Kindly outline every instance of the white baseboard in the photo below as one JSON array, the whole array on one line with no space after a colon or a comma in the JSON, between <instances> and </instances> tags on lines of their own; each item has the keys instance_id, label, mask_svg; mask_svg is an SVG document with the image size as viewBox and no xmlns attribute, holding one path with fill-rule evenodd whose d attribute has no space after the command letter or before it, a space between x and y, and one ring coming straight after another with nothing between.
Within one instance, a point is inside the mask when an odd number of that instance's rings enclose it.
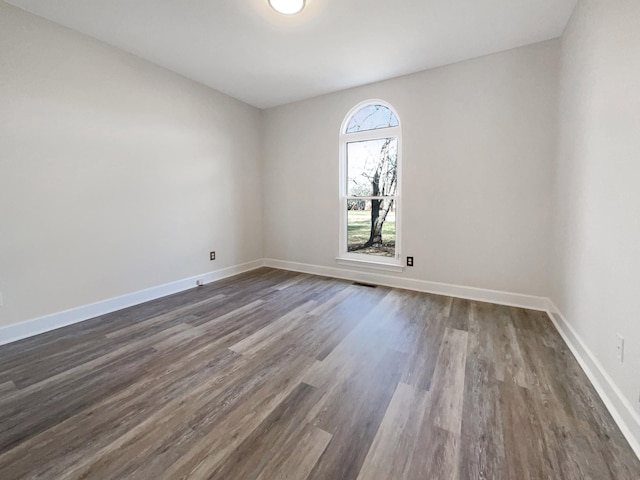
<instances>
[{"instance_id":1,"label":"white baseboard","mask_svg":"<svg viewBox=\"0 0 640 480\"><path fill-rule=\"evenodd\" d=\"M0 328L0 345L6 344L76 323L195 287L198 280L205 284L264 266L280 269L350 280L368 282L393 287L518 307L544 311L548 310L549 301L545 298L519 294L439 283L387 275L376 272L351 270L340 268L334 268L270 259L261 259L250 262L195 276L113 298L55 313Z\"/></svg>"},{"instance_id":2,"label":"white baseboard","mask_svg":"<svg viewBox=\"0 0 640 480\"><path fill-rule=\"evenodd\" d=\"M438 283L398 277L372 272L333 268L269 259L261 259L255 261L214 271L113 298L55 313L0 328L0 346L16 341L149 301L186 290L195 287L198 280L205 284L264 266L280 269L350 280L368 282L388 286L462 298L538 310L548 310L548 299L540 297Z\"/></svg>"},{"instance_id":3,"label":"white baseboard","mask_svg":"<svg viewBox=\"0 0 640 480\"><path fill-rule=\"evenodd\" d=\"M263 260L258 260L214 271L124 295L75 308L0 328L0 346L9 343L53 330L102 315L196 287L196 282L200 280L205 284L255 269L263 266Z\"/></svg>"},{"instance_id":4,"label":"white baseboard","mask_svg":"<svg viewBox=\"0 0 640 480\"><path fill-rule=\"evenodd\" d=\"M551 300L549 300L548 314L563 339L573 354L625 437L636 454L640 459L640 416L623 394L598 360L571 325Z\"/></svg>"},{"instance_id":5,"label":"white baseboard","mask_svg":"<svg viewBox=\"0 0 640 480\"><path fill-rule=\"evenodd\" d=\"M373 283L386 286L442 295L503 305L512 306L547 312L549 303L547 298L514 293L461 286L400 277L371 271L360 271L342 268L333 268L293 262L271 259L264 259L264 265L268 267L348 280Z\"/></svg>"}]
</instances>

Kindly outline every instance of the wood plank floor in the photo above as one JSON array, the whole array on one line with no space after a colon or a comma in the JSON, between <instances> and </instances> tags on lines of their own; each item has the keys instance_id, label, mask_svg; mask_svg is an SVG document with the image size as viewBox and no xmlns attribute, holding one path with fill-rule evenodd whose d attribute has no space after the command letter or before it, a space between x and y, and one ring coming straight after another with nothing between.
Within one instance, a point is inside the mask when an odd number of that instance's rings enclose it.
<instances>
[{"instance_id":1,"label":"wood plank floor","mask_svg":"<svg viewBox=\"0 0 640 480\"><path fill-rule=\"evenodd\" d=\"M265 268L5 346L0 348L0 478L91 479L256 479L260 480L505 479L576 479L619 480L640 478L640 464L578 365L544 313L382 287L372 288L341 281Z\"/></svg>"}]
</instances>

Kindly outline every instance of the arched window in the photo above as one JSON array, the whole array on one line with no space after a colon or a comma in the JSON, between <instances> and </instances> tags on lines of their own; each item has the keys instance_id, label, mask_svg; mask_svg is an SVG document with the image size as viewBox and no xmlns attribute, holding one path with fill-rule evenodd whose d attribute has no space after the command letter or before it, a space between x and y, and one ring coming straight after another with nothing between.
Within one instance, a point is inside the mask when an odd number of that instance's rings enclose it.
<instances>
[{"instance_id":1,"label":"arched window","mask_svg":"<svg viewBox=\"0 0 640 480\"><path fill-rule=\"evenodd\" d=\"M343 122L340 133L340 201L341 234L339 259L363 261L396 265L400 264L399 240L400 212L400 175L401 129L399 118L390 105L378 100L370 100L359 104L350 111Z\"/></svg>"}]
</instances>

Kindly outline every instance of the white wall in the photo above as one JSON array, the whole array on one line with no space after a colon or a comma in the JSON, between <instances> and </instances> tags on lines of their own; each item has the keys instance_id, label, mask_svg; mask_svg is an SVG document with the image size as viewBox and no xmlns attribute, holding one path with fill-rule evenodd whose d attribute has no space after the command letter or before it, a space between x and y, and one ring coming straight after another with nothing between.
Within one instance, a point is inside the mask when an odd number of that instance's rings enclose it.
<instances>
[{"instance_id":1,"label":"white wall","mask_svg":"<svg viewBox=\"0 0 640 480\"><path fill-rule=\"evenodd\" d=\"M0 312L0 326L87 304L262 257L260 129L260 111L137 58L0 2L0 288L5 300ZM217 250L217 262L209 262L208 251Z\"/></svg>"},{"instance_id":2,"label":"white wall","mask_svg":"<svg viewBox=\"0 0 640 480\"><path fill-rule=\"evenodd\" d=\"M386 100L396 108L403 124L403 255L415 256L415 267L404 270L403 277L547 297L549 290L548 265L551 231L551 194L555 145L559 41L553 40L469 61L288 105L264 111L265 257L274 259L337 268L339 219L338 204L338 132L344 117L355 104L372 97Z\"/></svg>"},{"instance_id":3,"label":"white wall","mask_svg":"<svg viewBox=\"0 0 640 480\"><path fill-rule=\"evenodd\" d=\"M640 389L640 230L640 3L636 0L583 0L578 5L563 37L556 195L555 200L556 222L553 301L582 342L591 366L640 445L639 401ZM616 333L625 336L625 363L616 360ZM624 399L617 398L616 385Z\"/></svg>"}]
</instances>

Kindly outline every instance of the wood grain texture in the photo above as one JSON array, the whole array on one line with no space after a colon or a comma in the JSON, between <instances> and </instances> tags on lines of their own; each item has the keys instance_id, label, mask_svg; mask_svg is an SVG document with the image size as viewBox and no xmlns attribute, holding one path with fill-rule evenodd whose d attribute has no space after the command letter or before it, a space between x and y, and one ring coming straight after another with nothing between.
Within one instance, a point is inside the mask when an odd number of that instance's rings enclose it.
<instances>
[{"instance_id":1,"label":"wood grain texture","mask_svg":"<svg viewBox=\"0 0 640 480\"><path fill-rule=\"evenodd\" d=\"M359 473L358 480L381 480L395 478L401 479L406 478L409 470L413 465L417 470L416 465L426 459L424 452L425 445L419 442L422 430L428 427L424 421L429 408L430 398L429 392L404 383L399 383L367 456L363 466Z\"/></svg>"},{"instance_id":2,"label":"wood grain texture","mask_svg":"<svg viewBox=\"0 0 640 480\"><path fill-rule=\"evenodd\" d=\"M620 480L640 478L640 461L636 458L591 385L544 313L383 287L369 288L338 280L265 268L0 347L0 479L207 479L242 480L587 479Z\"/></svg>"}]
</instances>

